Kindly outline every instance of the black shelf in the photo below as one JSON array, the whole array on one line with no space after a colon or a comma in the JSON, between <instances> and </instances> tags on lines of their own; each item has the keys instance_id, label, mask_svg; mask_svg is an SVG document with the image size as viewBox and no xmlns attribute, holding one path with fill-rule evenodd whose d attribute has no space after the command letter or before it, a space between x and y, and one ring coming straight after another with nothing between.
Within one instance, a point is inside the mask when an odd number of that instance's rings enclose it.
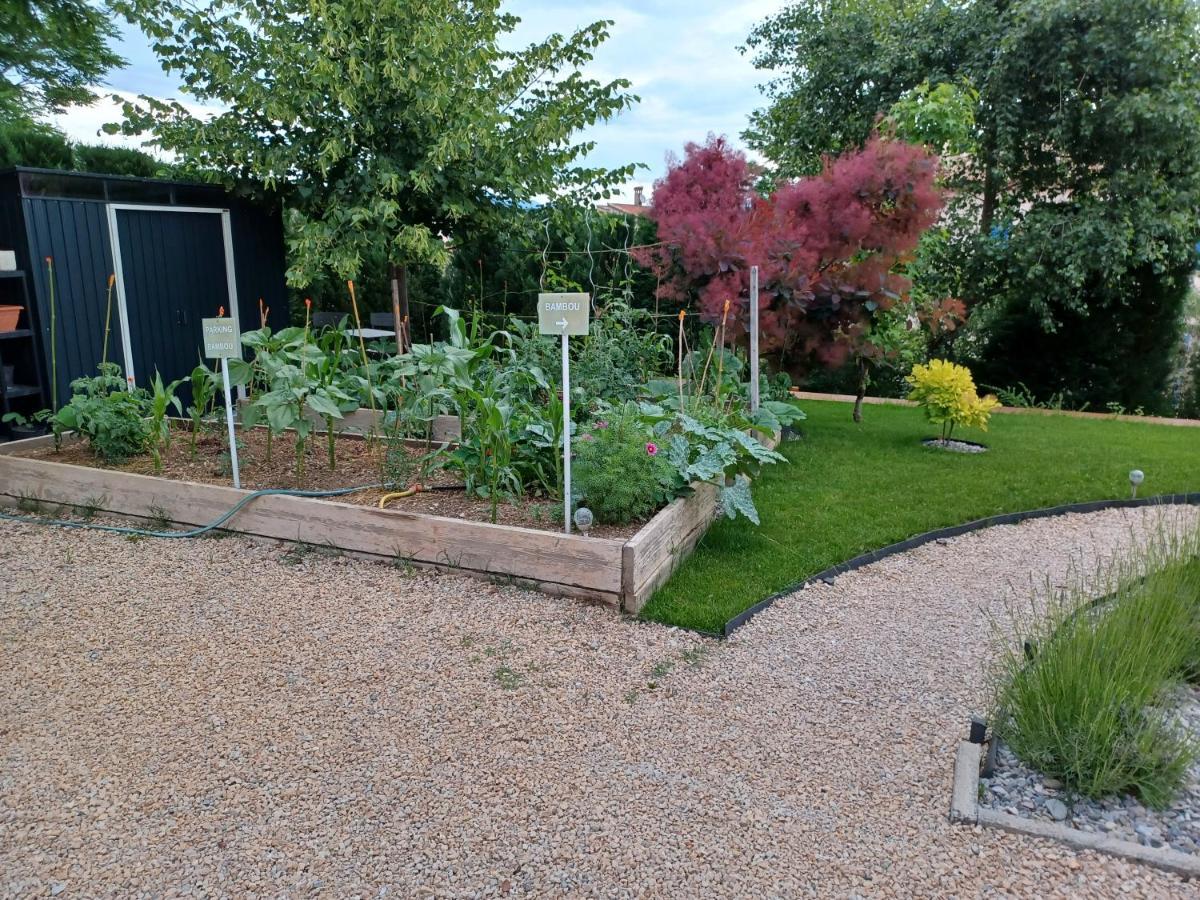
<instances>
[{"instance_id":1,"label":"black shelf","mask_svg":"<svg viewBox=\"0 0 1200 900\"><path fill-rule=\"evenodd\" d=\"M16 383L6 385L0 376L0 416L13 411L15 405L26 415L44 402L44 391L41 385L41 369L38 352L38 333L31 325L33 320L26 318L26 327L0 333L0 363L5 375ZM0 271L0 291L6 303L12 302L23 307L25 317L30 316L32 312L24 270ZM12 436L12 426L4 423L0 428L0 435Z\"/></svg>"}]
</instances>

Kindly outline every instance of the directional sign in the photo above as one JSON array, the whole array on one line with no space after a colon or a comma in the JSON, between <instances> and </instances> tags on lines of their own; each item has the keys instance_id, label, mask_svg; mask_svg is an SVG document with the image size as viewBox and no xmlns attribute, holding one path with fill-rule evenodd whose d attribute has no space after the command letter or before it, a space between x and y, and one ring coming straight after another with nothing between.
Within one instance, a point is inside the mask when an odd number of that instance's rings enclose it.
<instances>
[{"instance_id":1,"label":"directional sign","mask_svg":"<svg viewBox=\"0 0 1200 900\"><path fill-rule=\"evenodd\" d=\"M586 293L538 293L538 306L539 330L541 335L561 335L576 336L587 335L589 330L590 295Z\"/></svg>"},{"instance_id":2,"label":"directional sign","mask_svg":"<svg viewBox=\"0 0 1200 900\"><path fill-rule=\"evenodd\" d=\"M216 359L241 358L240 337L233 319L228 317L221 318L202 318L202 331L205 357Z\"/></svg>"}]
</instances>

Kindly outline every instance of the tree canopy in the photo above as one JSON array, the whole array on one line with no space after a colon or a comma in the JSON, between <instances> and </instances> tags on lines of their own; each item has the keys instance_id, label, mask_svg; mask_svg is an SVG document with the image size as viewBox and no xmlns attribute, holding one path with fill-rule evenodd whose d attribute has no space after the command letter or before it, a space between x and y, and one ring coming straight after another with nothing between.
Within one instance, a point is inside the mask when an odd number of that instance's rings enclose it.
<instances>
[{"instance_id":1,"label":"tree canopy","mask_svg":"<svg viewBox=\"0 0 1200 900\"><path fill-rule=\"evenodd\" d=\"M781 181L768 197L754 191L755 174L743 153L732 150L723 138L712 138L704 145L689 144L684 155L656 185L652 210L660 244L639 251L639 256L661 279L660 295L672 301L694 299L704 320L720 323L728 309L732 334L744 334L748 317L750 266L759 269L761 349L790 361L814 359L830 364L855 353L876 312L888 309L908 291L908 280L896 269L916 248L922 232L935 222L943 202L935 186L936 158L921 148L875 136L864 147L827 160L821 172L803 179Z\"/></svg>"},{"instance_id":2,"label":"tree canopy","mask_svg":"<svg viewBox=\"0 0 1200 900\"><path fill-rule=\"evenodd\" d=\"M117 33L107 7L89 0L3 0L0 4L0 119L30 121L45 113L58 112L73 104L89 102L93 96L89 88L110 69L123 64L123 59L109 48L108 43Z\"/></svg>"},{"instance_id":3,"label":"tree canopy","mask_svg":"<svg viewBox=\"0 0 1200 900\"><path fill-rule=\"evenodd\" d=\"M767 108L756 113L745 137L783 173L813 171L823 153L863 144L877 119L892 113L899 124L913 124L914 100L929 99L946 83L962 89L974 102L954 201L942 234L918 269L942 288L976 306L978 323L1004 324L978 336L986 378L1026 378L1040 396L1064 391L1072 402L1141 404L1161 391L1184 283L1200 230L1200 20L1195 0L903 0L801 0L757 27L748 39L758 65L772 72ZM1019 370L1006 347L1034 345L1054 361ZM1073 358L1106 346L1110 352L1089 360ZM1131 367L1151 368L1132 379L1120 375ZM1088 342L1078 340L1081 327L1091 332Z\"/></svg>"},{"instance_id":4,"label":"tree canopy","mask_svg":"<svg viewBox=\"0 0 1200 900\"><path fill-rule=\"evenodd\" d=\"M196 174L255 181L284 194L291 212L289 282L307 285L327 267L343 278L356 275L367 259L381 255L399 264L445 263L448 239L490 227L530 203L599 196L631 175L632 166L609 171L585 165L592 143L578 138L578 131L617 114L635 101L625 80L598 81L582 73L612 23L599 21L567 35L554 34L521 48L510 49L519 18L500 12L500 0L285 0L265 5L253 0L218 0L199 9L184 0L129 0L123 7L151 37L164 67L179 75L193 98L225 109L208 119L196 117L178 103L145 99L125 107L125 133L152 132L154 144L179 155Z\"/></svg>"}]
</instances>

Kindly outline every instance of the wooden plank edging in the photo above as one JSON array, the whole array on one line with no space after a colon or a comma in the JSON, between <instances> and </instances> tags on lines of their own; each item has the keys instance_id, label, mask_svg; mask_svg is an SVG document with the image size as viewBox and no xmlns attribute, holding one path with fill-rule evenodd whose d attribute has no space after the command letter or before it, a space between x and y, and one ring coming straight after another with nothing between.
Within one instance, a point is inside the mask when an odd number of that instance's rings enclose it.
<instances>
[{"instance_id":1,"label":"wooden plank edging","mask_svg":"<svg viewBox=\"0 0 1200 900\"><path fill-rule=\"evenodd\" d=\"M546 591L619 605L622 588L623 543L619 540L594 538L357 505L332 500L282 495L262 495L240 511L221 528L254 536L318 545L331 545L347 551L409 561L425 566L518 579L543 586ZM253 492L232 488L15 456L11 453L36 448L24 442L25 446L0 456L0 495L14 502L29 499L60 506L94 505L102 512L148 518L162 516L179 525L206 526Z\"/></svg>"}]
</instances>

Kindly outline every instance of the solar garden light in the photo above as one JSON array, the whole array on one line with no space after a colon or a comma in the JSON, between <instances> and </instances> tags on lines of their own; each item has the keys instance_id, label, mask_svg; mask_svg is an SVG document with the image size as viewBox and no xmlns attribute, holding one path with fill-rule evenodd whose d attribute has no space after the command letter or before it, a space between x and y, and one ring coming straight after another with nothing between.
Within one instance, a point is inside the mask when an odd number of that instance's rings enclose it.
<instances>
[{"instance_id":1,"label":"solar garden light","mask_svg":"<svg viewBox=\"0 0 1200 900\"><path fill-rule=\"evenodd\" d=\"M1129 480L1132 487L1132 498L1136 499L1138 486L1142 484L1144 480L1144 473L1139 469L1132 469L1129 474Z\"/></svg>"},{"instance_id":2,"label":"solar garden light","mask_svg":"<svg viewBox=\"0 0 1200 900\"><path fill-rule=\"evenodd\" d=\"M977 714L970 717L969 742L976 744L983 744L985 740L987 731L987 723L985 719Z\"/></svg>"},{"instance_id":3,"label":"solar garden light","mask_svg":"<svg viewBox=\"0 0 1200 900\"><path fill-rule=\"evenodd\" d=\"M574 524L585 537L587 535L594 521L593 513L586 507L580 506L575 511L573 517Z\"/></svg>"}]
</instances>

